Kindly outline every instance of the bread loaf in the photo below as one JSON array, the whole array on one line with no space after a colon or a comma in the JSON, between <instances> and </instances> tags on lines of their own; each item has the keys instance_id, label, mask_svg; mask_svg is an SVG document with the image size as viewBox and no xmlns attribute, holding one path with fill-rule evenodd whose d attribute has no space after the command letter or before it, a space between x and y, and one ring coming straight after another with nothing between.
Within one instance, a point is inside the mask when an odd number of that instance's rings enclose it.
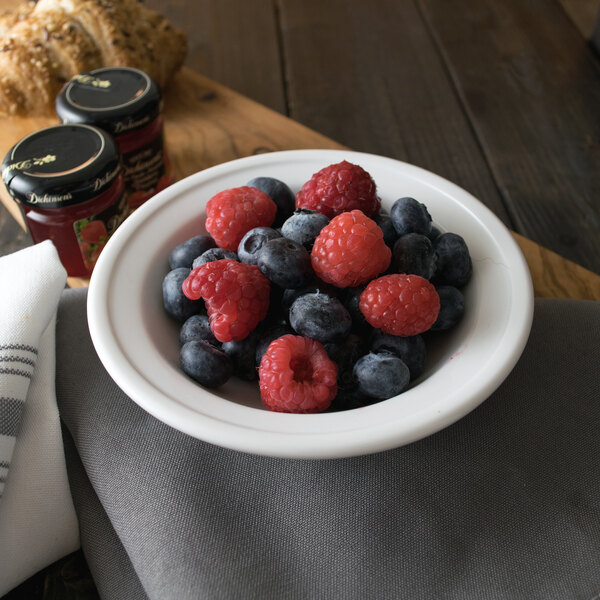
<instances>
[{"instance_id":1,"label":"bread loaf","mask_svg":"<svg viewBox=\"0 0 600 600\"><path fill-rule=\"evenodd\" d=\"M0 114L11 115L45 115L53 112L55 99L64 83L79 73L108 66L126 66L138 68L149 74L160 87L164 87L172 75L181 67L187 51L187 41L184 33L174 28L165 18L134 0L39 0L37 4L24 6L0 19Z\"/></svg>"}]
</instances>

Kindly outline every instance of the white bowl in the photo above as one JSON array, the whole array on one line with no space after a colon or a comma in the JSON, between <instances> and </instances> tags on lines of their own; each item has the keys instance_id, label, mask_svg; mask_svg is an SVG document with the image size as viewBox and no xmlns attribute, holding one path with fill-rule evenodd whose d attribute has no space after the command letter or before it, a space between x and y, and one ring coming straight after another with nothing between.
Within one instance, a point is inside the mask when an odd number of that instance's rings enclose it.
<instances>
[{"instance_id":1,"label":"white bowl","mask_svg":"<svg viewBox=\"0 0 600 600\"><path fill-rule=\"evenodd\" d=\"M231 449L275 457L330 458L366 454L401 446L429 435L460 419L487 398L500 384L516 364L529 335L533 312L533 290L529 271L521 251L508 230L492 212L467 192L442 178L417 167L388 158L347 151L301 150L265 154L237 160L196 173L159 193L125 221L109 241L96 266L89 286L88 317L92 339L99 357L112 378L130 398L161 421L196 438ZM175 245L204 231L205 203L220 190L244 185L255 176L272 176L285 182L295 191L319 169L344 160L363 166L374 178L384 207L389 208L398 197L413 196L428 207L436 225L459 234L466 240L473 260L473 277L464 290L466 310L463 320L438 343L429 346L425 372L407 391L394 398L363 408L341 412L303 415L270 412L262 407L257 384L233 379L217 390L206 390L182 373L178 365L178 325L165 314L162 305L162 281L168 270L168 255Z\"/></svg>"}]
</instances>

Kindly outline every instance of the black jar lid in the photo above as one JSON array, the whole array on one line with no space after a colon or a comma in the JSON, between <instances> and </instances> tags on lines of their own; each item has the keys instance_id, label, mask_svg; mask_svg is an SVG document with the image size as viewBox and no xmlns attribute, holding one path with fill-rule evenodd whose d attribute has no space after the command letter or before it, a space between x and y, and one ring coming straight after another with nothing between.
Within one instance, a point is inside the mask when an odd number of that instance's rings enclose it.
<instances>
[{"instance_id":1,"label":"black jar lid","mask_svg":"<svg viewBox=\"0 0 600 600\"><path fill-rule=\"evenodd\" d=\"M11 196L24 205L42 208L60 208L80 203L98 196L109 188L121 171L121 158L118 145L112 136L99 128L82 124L64 124L50 127L31 134L16 144L7 154L2 164L2 178Z\"/></svg>"},{"instance_id":2,"label":"black jar lid","mask_svg":"<svg viewBox=\"0 0 600 600\"><path fill-rule=\"evenodd\" d=\"M77 75L63 87L56 101L56 111L60 119L66 123L86 123L96 125L116 136L141 128L150 123L159 115L162 108L160 92L155 82L143 71L126 67L108 67Z\"/></svg>"}]
</instances>

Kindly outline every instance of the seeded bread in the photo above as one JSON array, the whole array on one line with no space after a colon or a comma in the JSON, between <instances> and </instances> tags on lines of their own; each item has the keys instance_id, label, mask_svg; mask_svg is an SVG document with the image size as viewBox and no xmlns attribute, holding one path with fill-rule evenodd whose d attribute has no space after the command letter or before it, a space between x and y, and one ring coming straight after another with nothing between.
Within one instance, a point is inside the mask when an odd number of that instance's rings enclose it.
<instances>
[{"instance_id":1,"label":"seeded bread","mask_svg":"<svg viewBox=\"0 0 600 600\"><path fill-rule=\"evenodd\" d=\"M55 99L64 83L79 73L107 66L131 66L147 72L163 89L171 77L182 65L187 49L187 41L184 33L174 28L165 18L134 0L40 0L36 5L18 9L12 14L0 19L0 35L6 29L0 40L0 113L11 115L44 115L53 113Z\"/></svg>"}]
</instances>

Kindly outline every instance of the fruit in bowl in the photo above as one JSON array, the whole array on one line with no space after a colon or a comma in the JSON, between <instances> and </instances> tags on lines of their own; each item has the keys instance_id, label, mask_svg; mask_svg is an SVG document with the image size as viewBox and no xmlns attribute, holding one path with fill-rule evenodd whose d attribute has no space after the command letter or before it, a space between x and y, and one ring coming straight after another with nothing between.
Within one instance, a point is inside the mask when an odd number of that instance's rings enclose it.
<instances>
[{"instance_id":1,"label":"fruit in bowl","mask_svg":"<svg viewBox=\"0 0 600 600\"><path fill-rule=\"evenodd\" d=\"M410 196L401 196L391 205L388 230L372 218L382 217L375 180L365 169L346 160L326 166L313 174L296 195L296 204L277 202L283 189L287 200L292 192L286 183L265 174L253 179L262 189L248 184L220 191L206 202L206 234L197 234L174 247L168 258L171 269L162 282L164 310L182 325L180 366L189 377L209 388L220 387L232 376L258 381L263 406L275 412L312 413L360 408L401 394L424 370L427 346L422 336L431 330L449 330L460 322L464 311L463 288L473 274L469 249L460 234L439 231L425 205ZM341 352L352 333L353 353ZM203 317L204 327L190 326ZM419 347L417 358L409 349ZM293 301L281 302L286 293ZM387 345L382 343L382 333L388 337ZM214 253L215 246L228 254ZM444 286L439 293L435 282Z\"/></svg>"},{"instance_id":2,"label":"fruit in bowl","mask_svg":"<svg viewBox=\"0 0 600 600\"><path fill-rule=\"evenodd\" d=\"M241 159L199 172L160 192L126 220L104 248L92 276L88 296L88 317L93 344L108 372L129 397L156 418L199 439L241 451L281 457L325 458L357 455L396 447L430 434L459 419L488 397L509 373L523 349L531 324L533 297L530 275L523 257L510 232L483 204L454 184L422 169L389 158L345 151L309 150L270 153ZM187 327L166 313L160 286L172 267L168 258L174 248L197 236L208 236L206 207L209 199L225 190L247 186L254 179L267 177L281 181L295 194L322 168L344 161L361 167L376 183L376 196L382 205L379 214L364 215L377 224L391 253L389 266L379 274L368 274L371 280L341 288L316 276L310 259L319 233L331 222L360 208L314 219L315 207L296 209L287 193L276 204L312 223L311 227L296 224L290 229L303 237L285 239L282 219L265 226L279 235L250 235L246 241L247 266L254 265L269 282L269 311L277 305L287 318L272 318L268 313L244 339L216 342L232 364L232 376L214 388L201 385L181 370L180 362L182 342L197 329L210 331L209 316L202 311ZM314 296L334 297L351 317L351 330L346 334L341 316L334 319L344 343L334 340L321 341L329 360L338 366L336 397L328 409L310 415L271 411L261 400L258 368L271 343L285 335L311 339L315 329L305 330L298 324ZM409 267L434 286L441 302L437 319L427 332L407 337L373 327L361 310L361 298L371 281L398 274L407 252L393 254L396 235L391 218L391 207L400 196L415 198L433 216L431 231L405 232L414 256ZM364 354L364 332L372 330L368 352L393 354L408 367L410 382L402 392L386 399L376 398L390 392L363 385L368 394L359 391L353 369ZM447 235L435 252L436 263L458 246L450 232L460 235L471 257L472 273L464 288L428 275L437 238ZM176 265L179 287L195 267L225 259L241 263L238 252L213 245L186 266ZM274 268L270 259L292 240L297 270ZM299 245L308 253L311 272L304 272ZM302 333L294 330L288 313L297 299L293 320ZM268 322L273 329L258 342L256 338ZM334 410L342 399L346 408L359 407L354 410ZM360 370L370 372L370 358ZM340 271L334 278L341 282L346 275ZM364 404L364 394L375 401ZM265 276L260 267L272 270ZM407 373L401 366L394 372Z\"/></svg>"}]
</instances>

